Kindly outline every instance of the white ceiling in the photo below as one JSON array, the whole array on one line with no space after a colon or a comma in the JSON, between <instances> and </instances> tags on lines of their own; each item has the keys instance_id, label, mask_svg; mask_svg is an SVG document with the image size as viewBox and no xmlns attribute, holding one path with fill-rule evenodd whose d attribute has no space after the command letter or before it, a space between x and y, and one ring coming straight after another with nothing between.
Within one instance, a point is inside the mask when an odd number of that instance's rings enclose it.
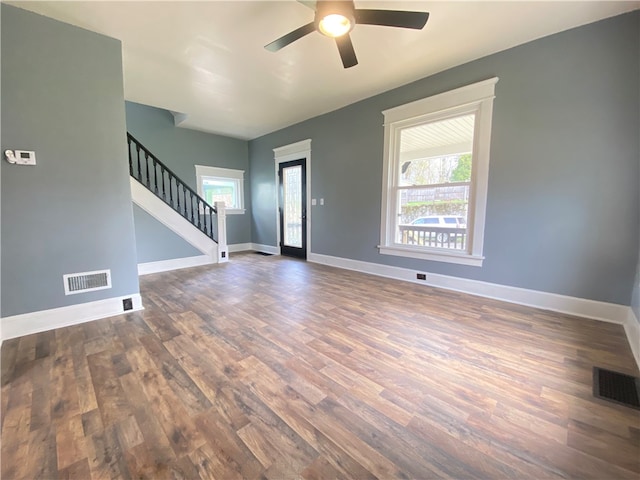
<instances>
[{"instance_id":1,"label":"white ceiling","mask_svg":"<svg viewBox=\"0 0 640 480\"><path fill-rule=\"evenodd\" d=\"M267 52L263 46L288 32L313 20L313 11L297 1L237 1L166 2L58 1L36 2L5 2L28 10L119 39L123 45L125 99L177 112L179 126L245 139L251 139L466 62L560 31L640 8L640 1L572 1L568 2L510 1L385 1L355 0L356 8L370 8L429 11L431 17L422 31L363 25L357 25L351 34L360 65L344 70L334 41L315 32L275 53Z\"/></svg>"}]
</instances>

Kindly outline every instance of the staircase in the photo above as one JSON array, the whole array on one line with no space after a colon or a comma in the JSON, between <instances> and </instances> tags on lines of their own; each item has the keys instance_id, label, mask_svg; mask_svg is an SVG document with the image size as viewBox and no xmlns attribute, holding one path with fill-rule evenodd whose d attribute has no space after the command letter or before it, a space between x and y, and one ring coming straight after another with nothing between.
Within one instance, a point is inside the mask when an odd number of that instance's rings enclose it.
<instances>
[{"instance_id":1,"label":"staircase","mask_svg":"<svg viewBox=\"0 0 640 480\"><path fill-rule=\"evenodd\" d=\"M226 218L224 202L215 202L214 206L209 204L175 174L133 136L127 132L129 165L133 201L139 206L210 258L207 263L222 263L228 261L228 249L226 239Z\"/></svg>"}]
</instances>

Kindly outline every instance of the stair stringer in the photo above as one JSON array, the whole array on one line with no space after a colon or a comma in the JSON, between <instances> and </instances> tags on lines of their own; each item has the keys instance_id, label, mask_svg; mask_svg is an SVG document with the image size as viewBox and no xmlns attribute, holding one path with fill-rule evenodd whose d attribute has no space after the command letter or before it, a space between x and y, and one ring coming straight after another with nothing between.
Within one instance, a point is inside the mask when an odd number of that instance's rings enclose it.
<instances>
[{"instance_id":1,"label":"stair stringer","mask_svg":"<svg viewBox=\"0 0 640 480\"><path fill-rule=\"evenodd\" d=\"M132 177L130 179L132 201L141 208L205 255L209 260L203 264L218 263L218 244L202 232L172 208Z\"/></svg>"}]
</instances>

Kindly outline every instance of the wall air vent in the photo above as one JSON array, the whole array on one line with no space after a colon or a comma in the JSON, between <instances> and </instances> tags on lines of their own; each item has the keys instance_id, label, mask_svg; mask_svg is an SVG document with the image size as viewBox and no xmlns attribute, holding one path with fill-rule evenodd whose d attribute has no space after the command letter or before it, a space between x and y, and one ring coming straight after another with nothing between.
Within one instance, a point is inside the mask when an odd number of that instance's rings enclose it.
<instances>
[{"instance_id":1,"label":"wall air vent","mask_svg":"<svg viewBox=\"0 0 640 480\"><path fill-rule=\"evenodd\" d=\"M69 295L111 288L111 275L110 270L100 270L102 271L97 271L69 274L63 275L65 295Z\"/></svg>"}]
</instances>

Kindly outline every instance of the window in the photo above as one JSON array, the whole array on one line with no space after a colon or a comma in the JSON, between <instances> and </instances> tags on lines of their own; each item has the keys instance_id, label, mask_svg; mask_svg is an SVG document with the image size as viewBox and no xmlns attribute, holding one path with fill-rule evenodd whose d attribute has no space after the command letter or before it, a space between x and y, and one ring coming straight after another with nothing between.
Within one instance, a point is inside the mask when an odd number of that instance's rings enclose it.
<instances>
[{"instance_id":1,"label":"window","mask_svg":"<svg viewBox=\"0 0 640 480\"><path fill-rule=\"evenodd\" d=\"M487 191L492 109L495 83L499 80L495 77L487 80L384 111L385 125L385 144L381 234L380 253L408 257L478 266L482 265L485 214Z\"/></svg>"},{"instance_id":2,"label":"window","mask_svg":"<svg viewBox=\"0 0 640 480\"><path fill-rule=\"evenodd\" d=\"M243 193L244 175L244 171L231 169L196 165L196 171L198 194L210 204L213 205L219 201L225 201L226 214L242 214L245 212L244 207L244 197Z\"/></svg>"}]
</instances>

